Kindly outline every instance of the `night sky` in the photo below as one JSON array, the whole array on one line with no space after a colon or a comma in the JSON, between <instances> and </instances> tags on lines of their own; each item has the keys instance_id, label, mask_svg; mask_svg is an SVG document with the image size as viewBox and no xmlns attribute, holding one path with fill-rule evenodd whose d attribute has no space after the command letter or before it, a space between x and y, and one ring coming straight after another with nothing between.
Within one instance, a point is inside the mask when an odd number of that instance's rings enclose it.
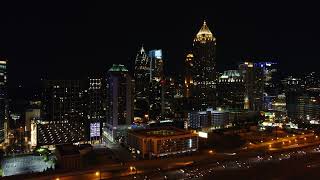
<instances>
[{"instance_id":1,"label":"night sky","mask_svg":"<svg viewBox=\"0 0 320 180\"><path fill-rule=\"evenodd\" d=\"M168 3L164 1L142 1L111 3L107 1L37 1L6 1L0 3L0 56L8 58L10 65L9 76L10 88L14 89L20 85L28 90L39 88L41 78L64 79L83 79L91 74L107 71L113 63L121 63L131 68L138 49L143 44L147 50L158 48L163 49L167 74L176 74L182 71L182 66L186 52L191 49L193 38L205 20L217 39L217 64L219 71L236 68L237 63L247 58L252 58L264 60L275 60L280 63L282 71L287 72L318 71L320 56L319 49L320 35L318 5L301 2L297 4L287 3L270 3L270 1L253 3L213 1L195 1L185 4L181 1Z\"/></svg>"}]
</instances>

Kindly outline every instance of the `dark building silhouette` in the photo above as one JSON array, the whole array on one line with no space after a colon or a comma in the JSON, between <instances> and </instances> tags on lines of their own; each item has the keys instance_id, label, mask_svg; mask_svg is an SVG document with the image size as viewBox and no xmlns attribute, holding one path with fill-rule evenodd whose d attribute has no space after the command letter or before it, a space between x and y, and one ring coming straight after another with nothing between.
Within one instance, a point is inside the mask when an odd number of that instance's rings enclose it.
<instances>
[{"instance_id":1,"label":"dark building silhouette","mask_svg":"<svg viewBox=\"0 0 320 180\"><path fill-rule=\"evenodd\" d=\"M126 135L126 132L133 121L133 113L134 103L133 105L134 97L134 80L130 76L128 71L125 66L120 64L118 65L114 64L109 70L107 74L106 95L107 102L106 105L107 111L106 122L106 126L103 128L107 135L106 137L111 141L116 141L123 142Z\"/></svg>"},{"instance_id":2,"label":"dark building silhouette","mask_svg":"<svg viewBox=\"0 0 320 180\"><path fill-rule=\"evenodd\" d=\"M239 71L240 70L230 70L226 71L219 77L217 85L217 94L218 94L217 98L219 102L219 107L223 107L223 109L233 110L236 111L240 111L244 109L244 104L245 88L243 78Z\"/></svg>"}]
</instances>

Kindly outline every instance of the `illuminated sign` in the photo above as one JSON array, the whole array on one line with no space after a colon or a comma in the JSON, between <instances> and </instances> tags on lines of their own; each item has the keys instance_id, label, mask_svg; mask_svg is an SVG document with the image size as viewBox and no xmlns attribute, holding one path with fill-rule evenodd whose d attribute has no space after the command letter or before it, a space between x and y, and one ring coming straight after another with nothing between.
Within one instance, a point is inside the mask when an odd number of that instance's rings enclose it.
<instances>
[{"instance_id":1,"label":"illuminated sign","mask_svg":"<svg viewBox=\"0 0 320 180\"><path fill-rule=\"evenodd\" d=\"M98 122L94 122L96 123L90 123L90 137L100 137L100 123Z\"/></svg>"},{"instance_id":2,"label":"illuminated sign","mask_svg":"<svg viewBox=\"0 0 320 180\"><path fill-rule=\"evenodd\" d=\"M198 132L198 136L204 138L208 138L208 133L204 132Z\"/></svg>"}]
</instances>

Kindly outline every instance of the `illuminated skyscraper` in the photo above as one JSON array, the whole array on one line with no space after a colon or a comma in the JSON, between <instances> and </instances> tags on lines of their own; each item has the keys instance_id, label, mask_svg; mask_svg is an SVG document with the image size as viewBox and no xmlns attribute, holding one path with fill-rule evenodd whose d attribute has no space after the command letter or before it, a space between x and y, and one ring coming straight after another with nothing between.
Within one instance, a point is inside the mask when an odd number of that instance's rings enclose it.
<instances>
[{"instance_id":1,"label":"illuminated skyscraper","mask_svg":"<svg viewBox=\"0 0 320 180\"><path fill-rule=\"evenodd\" d=\"M7 117L8 111L7 113L8 108L7 103L7 59L3 58L0 58L0 142L1 144L4 140L5 136L5 128L7 121Z\"/></svg>"},{"instance_id":2,"label":"illuminated skyscraper","mask_svg":"<svg viewBox=\"0 0 320 180\"><path fill-rule=\"evenodd\" d=\"M263 68L256 63L248 62L243 62L245 63L239 65L239 69L244 81L245 87L245 95L244 99L245 101L244 108L250 110L255 111L259 111L263 109L263 98L264 88L265 84L264 83L265 81Z\"/></svg>"},{"instance_id":3,"label":"illuminated skyscraper","mask_svg":"<svg viewBox=\"0 0 320 180\"><path fill-rule=\"evenodd\" d=\"M191 90L193 87L193 78L192 76L194 75L193 68L193 63L194 57L192 53L188 53L185 60L185 74L184 85L185 87L184 96L188 98L191 96Z\"/></svg>"},{"instance_id":4,"label":"illuminated skyscraper","mask_svg":"<svg viewBox=\"0 0 320 180\"><path fill-rule=\"evenodd\" d=\"M44 120L50 121L61 122L68 120L69 121L76 121L81 122L84 118L84 108L83 99L84 83L79 80L45 80L45 87L43 99L43 116Z\"/></svg>"},{"instance_id":5,"label":"illuminated skyscraper","mask_svg":"<svg viewBox=\"0 0 320 180\"><path fill-rule=\"evenodd\" d=\"M163 59L162 50L160 49L156 50L153 50L149 51L150 67L150 78L151 82L152 80L161 81L159 80L163 79L164 74L163 73Z\"/></svg>"},{"instance_id":6,"label":"illuminated skyscraper","mask_svg":"<svg viewBox=\"0 0 320 180\"><path fill-rule=\"evenodd\" d=\"M41 123L37 124L37 132L38 144L43 145L57 144L77 142L81 141L86 140L86 123L85 110L86 108L84 98L84 94L85 88L83 82L79 80L44 80L44 90L42 96Z\"/></svg>"},{"instance_id":7,"label":"illuminated skyscraper","mask_svg":"<svg viewBox=\"0 0 320 180\"><path fill-rule=\"evenodd\" d=\"M150 67L150 79L149 110L149 114L150 120L160 120L161 116L162 116L164 111L163 107L164 99L164 88L165 82L164 84L163 64L163 60L162 51L161 49L159 50L153 50L149 51Z\"/></svg>"},{"instance_id":8,"label":"illuminated skyscraper","mask_svg":"<svg viewBox=\"0 0 320 180\"><path fill-rule=\"evenodd\" d=\"M190 68L191 77L193 82L194 87L191 94L195 99L194 105L195 105L194 109L205 109L208 107L215 107L216 105L215 95L216 91L216 57L215 53L216 49L216 39L211 32L208 27L205 20L201 28L194 39L193 44L193 60L192 65ZM191 56L186 59L190 58L191 60Z\"/></svg>"},{"instance_id":9,"label":"illuminated skyscraper","mask_svg":"<svg viewBox=\"0 0 320 180\"><path fill-rule=\"evenodd\" d=\"M133 111L134 103L133 105L134 80L130 76L128 71L125 66L120 64L116 65L114 64L109 70L107 76L106 92L107 100L107 108L106 125L104 129L106 136L110 141L114 141L123 142L125 137L126 132L133 121Z\"/></svg>"},{"instance_id":10,"label":"illuminated skyscraper","mask_svg":"<svg viewBox=\"0 0 320 180\"><path fill-rule=\"evenodd\" d=\"M150 60L147 55L143 47L143 45L137 54L135 61L134 71L135 87L135 106L134 104L135 112L135 116L141 118L146 117L144 116L149 114L149 109L150 79Z\"/></svg>"},{"instance_id":11,"label":"illuminated skyscraper","mask_svg":"<svg viewBox=\"0 0 320 180\"><path fill-rule=\"evenodd\" d=\"M244 100L245 90L243 78L238 70L229 70L227 71L226 71L219 77L217 87L218 98L219 102L219 106L223 107L225 109L240 111L244 109Z\"/></svg>"},{"instance_id":12,"label":"illuminated skyscraper","mask_svg":"<svg viewBox=\"0 0 320 180\"><path fill-rule=\"evenodd\" d=\"M99 139L101 134L102 121L103 122L104 122L106 113L104 105L105 105L105 87L103 82L104 82L103 78L97 77L93 77L89 78L89 88L87 94L88 101L87 104L87 115L88 121L87 130L89 133L89 137L91 140L94 139Z\"/></svg>"}]
</instances>

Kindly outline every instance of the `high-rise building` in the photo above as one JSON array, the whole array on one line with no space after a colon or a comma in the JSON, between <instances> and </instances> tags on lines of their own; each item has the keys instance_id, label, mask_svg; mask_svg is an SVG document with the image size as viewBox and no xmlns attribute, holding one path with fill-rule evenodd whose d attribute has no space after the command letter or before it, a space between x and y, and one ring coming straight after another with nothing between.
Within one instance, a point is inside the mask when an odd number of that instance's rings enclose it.
<instances>
[{"instance_id":1,"label":"high-rise building","mask_svg":"<svg viewBox=\"0 0 320 180\"><path fill-rule=\"evenodd\" d=\"M264 90L263 95L264 93L263 100L263 109L266 110L271 110L272 108L272 103L277 97L277 95L281 93L280 86L280 80L278 76L279 74L277 68L277 63L271 62L258 62L254 64L256 65L254 66L261 68L263 72L264 80Z\"/></svg>"},{"instance_id":2,"label":"high-rise building","mask_svg":"<svg viewBox=\"0 0 320 180\"><path fill-rule=\"evenodd\" d=\"M105 92L104 79L99 77L90 77L89 80L89 86L87 94L88 101L87 104L87 113L88 123L90 123L88 127L89 137L90 140L95 139L99 139L101 135L102 129L102 124L105 120L106 113L105 108L106 110L105 103Z\"/></svg>"},{"instance_id":3,"label":"high-rise building","mask_svg":"<svg viewBox=\"0 0 320 180\"><path fill-rule=\"evenodd\" d=\"M137 117L143 119L148 116L149 112L149 108L150 80L150 73L151 75L150 68L150 60L142 46L138 53L137 54L135 61L134 70L135 88L134 103L135 113L135 117Z\"/></svg>"},{"instance_id":4,"label":"high-rise building","mask_svg":"<svg viewBox=\"0 0 320 180\"><path fill-rule=\"evenodd\" d=\"M169 77L166 77L162 84L163 86L162 104L162 114L164 118L172 118L174 115L174 98L177 93L176 90L176 86L175 81L173 78Z\"/></svg>"},{"instance_id":5,"label":"high-rise building","mask_svg":"<svg viewBox=\"0 0 320 180\"><path fill-rule=\"evenodd\" d=\"M185 60L185 70L184 87L184 96L188 98L192 95L191 94L193 86L193 77L192 77L194 74L193 69L194 57L192 53L188 53Z\"/></svg>"},{"instance_id":6,"label":"high-rise building","mask_svg":"<svg viewBox=\"0 0 320 180\"><path fill-rule=\"evenodd\" d=\"M44 120L53 121L58 122L67 120L80 122L84 117L84 106L83 101L84 83L79 80L45 80L45 86L43 103L44 117L43 115Z\"/></svg>"},{"instance_id":7,"label":"high-rise building","mask_svg":"<svg viewBox=\"0 0 320 180\"><path fill-rule=\"evenodd\" d=\"M38 137L38 144L56 144L76 142L82 141L86 139L86 130L87 124L85 114L85 109L84 92L85 90L83 82L79 80L44 80L44 90L42 99L41 120L37 125Z\"/></svg>"},{"instance_id":8,"label":"high-rise building","mask_svg":"<svg viewBox=\"0 0 320 180\"><path fill-rule=\"evenodd\" d=\"M128 71L124 65L118 64L119 65L114 64L108 71L106 80L107 82L106 87L107 107L106 125L104 128L104 137L108 139L113 142L116 141L121 142L125 141L126 133L129 127L133 121L133 114L134 106L133 101L134 97L133 92L134 94L134 80L130 76Z\"/></svg>"},{"instance_id":9,"label":"high-rise building","mask_svg":"<svg viewBox=\"0 0 320 180\"><path fill-rule=\"evenodd\" d=\"M245 101L244 108L250 110L254 111L258 111L263 110L263 105L264 83L265 81L263 68L256 63L249 62L245 62L239 65L239 69L244 81L245 87Z\"/></svg>"},{"instance_id":10,"label":"high-rise building","mask_svg":"<svg viewBox=\"0 0 320 180\"><path fill-rule=\"evenodd\" d=\"M149 51L150 69L150 81L154 80L159 81L162 79L163 79L164 74L163 69L163 57L162 50L160 49L156 50L151 50Z\"/></svg>"},{"instance_id":11,"label":"high-rise building","mask_svg":"<svg viewBox=\"0 0 320 180\"><path fill-rule=\"evenodd\" d=\"M192 50L193 57L190 55L187 56L187 61L191 60L189 69L190 75L188 75L190 79L189 81L193 83L193 88L191 94L194 98L194 108L199 110L202 109L204 110L208 107L216 107L216 82L217 78L216 73L216 39L211 32L208 27L205 20L201 28L194 39L193 44L193 52Z\"/></svg>"},{"instance_id":12,"label":"high-rise building","mask_svg":"<svg viewBox=\"0 0 320 180\"><path fill-rule=\"evenodd\" d=\"M303 76L302 80L305 86L305 89L318 88L320 88L320 77L319 73L315 72L310 72Z\"/></svg>"},{"instance_id":13,"label":"high-rise building","mask_svg":"<svg viewBox=\"0 0 320 180\"><path fill-rule=\"evenodd\" d=\"M8 111L7 94L8 96L7 87L7 59L3 58L0 58L0 143L2 143L4 141L6 133L6 128L4 127L8 126L7 121L8 115Z\"/></svg>"},{"instance_id":14,"label":"high-rise building","mask_svg":"<svg viewBox=\"0 0 320 180\"><path fill-rule=\"evenodd\" d=\"M238 70L229 70L227 71L226 71L219 77L217 85L217 92L218 96L219 106L224 108L225 109L240 111L244 109L244 102L245 88L243 78Z\"/></svg>"},{"instance_id":15,"label":"high-rise building","mask_svg":"<svg viewBox=\"0 0 320 180\"><path fill-rule=\"evenodd\" d=\"M285 92L286 104L286 108L289 119L292 120L297 119L298 115L299 117L297 110L296 105L297 107L297 98L303 94L304 90L304 84L301 79L292 77L293 76L289 76L281 81Z\"/></svg>"},{"instance_id":16,"label":"high-rise building","mask_svg":"<svg viewBox=\"0 0 320 180\"><path fill-rule=\"evenodd\" d=\"M164 85L163 58L162 51L161 49L159 50L153 50L149 51L150 67L150 71L149 102L149 119L152 120L161 120L159 119L163 116L164 108L163 110L164 96Z\"/></svg>"}]
</instances>

